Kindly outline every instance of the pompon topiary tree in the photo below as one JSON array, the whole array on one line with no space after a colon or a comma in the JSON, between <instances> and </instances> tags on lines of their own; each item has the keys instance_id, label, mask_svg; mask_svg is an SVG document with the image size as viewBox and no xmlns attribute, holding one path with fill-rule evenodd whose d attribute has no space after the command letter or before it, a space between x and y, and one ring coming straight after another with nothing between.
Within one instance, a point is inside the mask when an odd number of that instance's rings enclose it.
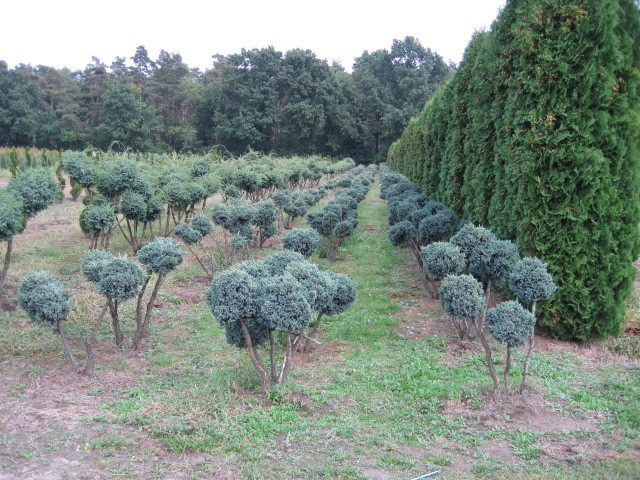
<instances>
[{"instance_id":1,"label":"pompon topiary tree","mask_svg":"<svg viewBox=\"0 0 640 480\"><path fill-rule=\"evenodd\" d=\"M254 237L255 232L251 227L254 211L252 206L241 201L232 205L215 205L212 214L213 223L223 229L221 236L211 234L213 230L212 222L205 215L196 215L191 222L191 226L186 223L180 223L173 229L173 234L181 239L189 251L195 258L207 276L212 279L215 273L233 264L238 252L246 249L247 245ZM209 243L205 246L203 238L209 235ZM211 244L213 248L209 248Z\"/></svg>"},{"instance_id":2,"label":"pompon topiary tree","mask_svg":"<svg viewBox=\"0 0 640 480\"><path fill-rule=\"evenodd\" d=\"M465 342L469 341L470 326L469 322L473 320L480 315L485 304L482 287L477 280L469 275L449 275L442 280L440 288L440 301L441 305L445 311L452 319L455 327L460 339Z\"/></svg>"},{"instance_id":3,"label":"pompon topiary tree","mask_svg":"<svg viewBox=\"0 0 640 480\"><path fill-rule=\"evenodd\" d=\"M133 339L133 348L138 349L142 340L148 336L148 329L151 317L152 310L160 288L165 280L167 275L181 264L183 260L183 254L180 250L179 245L176 241L170 238L162 237L158 237L153 241L145 245L139 250L137 258L147 269L147 275L138 296L135 321L136 323L136 329ZM143 296L153 274L157 275L157 279L143 316L142 308Z\"/></svg>"},{"instance_id":4,"label":"pompon topiary tree","mask_svg":"<svg viewBox=\"0 0 640 480\"><path fill-rule=\"evenodd\" d=\"M138 251L142 246L142 242L147 226L147 221L148 211L147 200L144 195L133 191L125 191L122 196L118 209L120 214L124 217L124 221L126 228L126 232L121 223L118 224L123 235L133 249L134 253ZM142 224L143 230L141 237L140 236L139 228Z\"/></svg>"},{"instance_id":5,"label":"pompon topiary tree","mask_svg":"<svg viewBox=\"0 0 640 480\"><path fill-rule=\"evenodd\" d=\"M510 273L520 259L519 253L517 247L511 241L499 240L491 240L487 243L481 242L475 250L475 261L472 265L473 273L482 278L483 283L485 283L485 294L487 301L481 320L481 325L484 329L486 318L487 310L491 296L493 286L497 284L504 290L508 282Z\"/></svg>"},{"instance_id":6,"label":"pompon topiary tree","mask_svg":"<svg viewBox=\"0 0 640 480\"><path fill-rule=\"evenodd\" d=\"M309 324L311 320L312 310L301 284L292 276L287 273L270 279L265 285L260 304L259 313L259 320L268 328L271 345L271 383L283 383L286 379L291 366L295 353L293 346L296 339L300 337L303 331ZM273 331L283 332L286 336L286 342L283 362L279 374L275 369L275 359Z\"/></svg>"},{"instance_id":7,"label":"pompon topiary tree","mask_svg":"<svg viewBox=\"0 0 640 480\"><path fill-rule=\"evenodd\" d=\"M433 214L421 218L418 225L418 234L419 240L422 245L427 245L433 242L448 240L453 232L455 227L458 222L458 218L453 211L445 207Z\"/></svg>"},{"instance_id":8,"label":"pompon topiary tree","mask_svg":"<svg viewBox=\"0 0 640 480\"><path fill-rule=\"evenodd\" d=\"M97 285L101 278L102 270L107 264L113 261L114 257L111 253L99 250L90 250L83 258L81 265L81 270L87 280ZM85 347L87 355L84 371L85 375L91 375L93 372L95 356L92 346L95 342L97 334L104 320L109 304L108 298L100 310L97 322L85 340Z\"/></svg>"},{"instance_id":9,"label":"pompon topiary tree","mask_svg":"<svg viewBox=\"0 0 640 480\"><path fill-rule=\"evenodd\" d=\"M7 242L7 246L2 269L0 272L0 288L1 290L8 272L12 255L13 237L21 231L26 225L26 218L23 213L23 207L22 203L17 197L6 190L0 187L0 242Z\"/></svg>"},{"instance_id":10,"label":"pompon topiary tree","mask_svg":"<svg viewBox=\"0 0 640 480\"><path fill-rule=\"evenodd\" d=\"M310 326L307 341L304 347L304 351L307 352L311 349L311 342L317 342L315 336L324 315L331 316L340 314L347 310L356 300L356 283L349 279L346 275L325 270L324 274L326 287L319 296L317 300L315 309L318 313L316 318Z\"/></svg>"},{"instance_id":11,"label":"pompon topiary tree","mask_svg":"<svg viewBox=\"0 0 640 480\"><path fill-rule=\"evenodd\" d=\"M520 257L517 246L513 242L506 240L496 240L488 243L485 249L480 254L481 259L480 261L481 267L486 275L487 279L486 295L489 299L493 283L501 287L505 287L508 282L511 271L519 261Z\"/></svg>"},{"instance_id":12,"label":"pompon topiary tree","mask_svg":"<svg viewBox=\"0 0 640 480\"><path fill-rule=\"evenodd\" d=\"M288 198L288 202L281 208L285 215L284 220L284 229L291 229L293 226L296 218L305 216L308 210L308 206L304 198L298 194L290 194Z\"/></svg>"},{"instance_id":13,"label":"pompon topiary tree","mask_svg":"<svg viewBox=\"0 0 640 480\"><path fill-rule=\"evenodd\" d=\"M284 229L284 225L285 221L284 216L284 208L289 201L290 192L287 190L278 190L271 195L271 199L276 206L277 210L277 222L279 231Z\"/></svg>"},{"instance_id":14,"label":"pompon topiary tree","mask_svg":"<svg viewBox=\"0 0 640 480\"><path fill-rule=\"evenodd\" d=\"M511 366L511 349L522 346L526 343L527 339L532 336L535 323L535 318L532 313L526 310L516 301L506 301L489 310L486 316L489 330L495 339L500 343L506 345L507 349L506 357L503 375L504 387L508 392L509 386L509 373Z\"/></svg>"},{"instance_id":15,"label":"pompon topiary tree","mask_svg":"<svg viewBox=\"0 0 640 480\"><path fill-rule=\"evenodd\" d=\"M306 229L294 228L287 233L282 239L283 246L284 248L301 254L306 258L310 257L317 249L320 243L320 238L315 229Z\"/></svg>"},{"instance_id":16,"label":"pompon topiary tree","mask_svg":"<svg viewBox=\"0 0 640 480\"><path fill-rule=\"evenodd\" d=\"M145 274L137 263L125 257L115 257L110 261L105 263L102 267L97 269L95 273L98 277L97 288L99 292L107 298L107 303L111 314L116 344L119 348L123 343L124 337L120 327L119 314L118 310L121 303L125 301L136 297L139 293L140 287L145 281Z\"/></svg>"},{"instance_id":17,"label":"pompon topiary tree","mask_svg":"<svg viewBox=\"0 0 640 480\"><path fill-rule=\"evenodd\" d=\"M64 164L64 169L68 172L71 182L74 186L78 186L85 189L89 198L90 205L92 204L93 192L93 188L96 184L97 178L97 167L93 160L88 157L84 152L72 152L65 155Z\"/></svg>"},{"instance_id":18,"label":"pompon topiary tree","mask_svg":"<svg viewBox=\"0 0 640 480\"><path fill-rule=\"evenodd\" d=\"M253 224L256 228L256 242L261 249L268 238L272 237L278 233L277 220L277 208L274 202L270 200L265 200L254 205L254 213L252 219Z\"/></svg>"},{"instance_id":19,"label":"pompon topiary tree","mask_svg":"<svg viewBox=\"0 0 640 480\"><path fill-rule=\"evenodd\" d=\"M26 228L26 221L55 202L59 191L58 186L50 170L46 168L36 168L17 173L10 181L6 189L0 189L0 241L7 241L7 246L2 271L0 271L0 287L1 289L7 276L11 261L13 245L13 237Z\"/></svg>"},{"instance_id":20,"label":"pompon topiary tree","mask_svg":"<svg viewBox=\"0 0 640 480\"><path fill-rule=\"evenodd\" d=\"M268 256L264 259L263 263L267 273L272 276L284 274L287 268L293 264L305 262L305 258L299 253L287 250L284 250Z\"/></svg>"},{"instance_id":21,"label":"pompon topiary tree","mask_svg":"<svg viewBox=\"0 0 640 480\"><path fill-rule=\"evenodd\" d=\"M40 323L46 323L54 326L61 338L65 352L72 366L77 369L78 364L73 354L69 342L64 333L61 322L67 318L71 309L71 299L70 295L59 281L45 271L31 271L25 275L19 287L18 296L19 305L27 314L31 320Z\"/></svg>"},{"instance_id":22,"label":"pompon topiary tree","mask_svg":"<svg viewBox=\"0 0 640 480\"><path fill-rule=\"evenodd\" d=\"M493 363L491 350L483 330L483 318L481 315L485 307L486 299L483 294L482 284L470 275L466 275L448 276L443 279L440 289L440 300L444 310L449 315L453 317L464 318L466 322L472 320L477 336L480 340L485 352L486 361L493 383L494 389L499 389L499 381ZM468 323L462 326L467 328L467 339L468 337Z\"/></svg>"},{"instance_id":23,"label":"pompon topiary tree","mask_svg":"<svg viewBox=\"0 0 640 480\"><path fill-rule=\"evenodd\" d=\"M311 338L303 332L309 325L313 312L329 312L338 313L351 304L349 292L345 291L349 286L340 286L340 294L336 289L336 284L328 272L320 272L316 266L307 262L302 255L287 250L267 257L264 261L245 261L215 276L207 293L207 302L212 312L226 331L228 343L248 349L251 360L260 375L264 392L268 390L272 384L285 382L302 338ZM281 366L277 368L277 331L286 336ZM270 366L265 366L257 347L268 342L270 346L269 356Z\"/></svg>"},{"instance_id":24,"label":"pompon topiary tree","mask_svg":"<svg viewBox=\"0 0 640 480\"><path fill-rule=\"evenodd\" d=\"M34 169L30 169L20 173L15 177L11 179L6 189L21 200L23 205L23 213L27 218L31 218L55 202L58 195L59 187L54 177L48 168L38 168Z\"/></svg>"},{"instance_id":25,"label":"pompon topiary tree","mask_svg":"<svg viewBox=\"0 0 640 480\"><path fill-rule=\"evenodd\" d=\"M117 218L112 206L109 203L104 205L89 207L85 212L82 218L83 224L85 228L91 236L91 241L90 248L95 249L99 248L104 249L108 249L112 229L116 223Z\"/></svg>"},{"instance_id":26,"label":"pompon topiary tree","mask_svg":"<svg viewBox=\"0 0 640 480\"><path fill-rule=\"evenodd\" d=\"M211 287L206 293L207 304L220 324L226 331L227 342L241 348L246 347L254 367L259 371L263 389L265 393L270 387L269 373L257 351L256 347L265 343L269 336L268 329L260 320L258 316L261 292L261 285L256 278L240 268L234 267L220 273L212 279Z\"/></svg>"},{"instance_id":27,"label":"pompon topiary tree","mask_svg":"<svg viewBox=\"0 0 640 480\"><path fill-rule=\"evenodd\" d=\"M510 273L509 281L509 285L511 289L521 302L531 305L531 312L534 318L534 325L535 327L536 310L537 302L549 299L557 289L552 277L547 270L547 265L537 258L524 258L515 265ZM535 339L534 327L532 327L532 331L528 339L528 346L526 358L523 370L523 378L520 390L522 394L528 387L528 375Z\"/></svg>"},{"instance_id":28,"label":"pompon topiary tree","mask_svg":"<svg viewBox=\"0 0 640 480\"><path fill-rule=\"evenodd\" d=\"M339 205L335 203L329 203L320 211L312 212L307 215L307 222L322 238L322 250L328 259L333 260L337 258L339 246L339 241L334 234L337 224L343 221L343 208Z\"/></svg>"}]
</instances>

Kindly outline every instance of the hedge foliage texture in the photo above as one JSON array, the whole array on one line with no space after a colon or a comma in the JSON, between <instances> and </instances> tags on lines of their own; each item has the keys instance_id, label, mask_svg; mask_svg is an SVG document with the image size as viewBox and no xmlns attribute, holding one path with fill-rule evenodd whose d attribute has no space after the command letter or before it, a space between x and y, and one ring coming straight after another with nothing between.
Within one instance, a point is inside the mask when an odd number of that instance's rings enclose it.
<instances>
[{"instance_id":1,"label":"hedge foliage texture","mask_svg":"<svg viewBox=\"0 0 640 480\"><path fill-rule=\"evenodd\" d=\"M475 223L488 226L500 238L514 239L523 255L540 257L548 266L559 288L551 301L539 307L540 325L556 337L581 339L618 334L624 314L624 303L636 274L632 263L640 254L639 213L640 16L634 0L509 0L489 32L475 34L453 79L428 102L420 116L410 122L401 139L394 144L389 155L389 165L421 186L425 194L446 203L459 215Z\"/></svg>"}]
</instances>

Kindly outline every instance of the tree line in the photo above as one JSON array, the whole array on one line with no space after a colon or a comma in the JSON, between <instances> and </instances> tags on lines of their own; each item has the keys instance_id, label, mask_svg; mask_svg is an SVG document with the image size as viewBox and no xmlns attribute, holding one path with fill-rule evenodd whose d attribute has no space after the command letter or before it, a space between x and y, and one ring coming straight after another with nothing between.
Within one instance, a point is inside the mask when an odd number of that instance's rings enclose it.
<instances>
[{"instance_id":1,"label":"tree line","mask_svg":"<svg viewBox=\"0 0 640 480\"><path fill-rule=\"evenodd\" d=\"M392 141L400 136L409 118L418 114L426 102L451 74L453 67L445 63L440 55L423 46L413 37L393 41L391 48L365 52L355 60L352 74L336 63L329 64L309 50L295 49L282 53L272 47L242 51L236 54L213 56L213 67L203 72L186 64L180 54L162 50L154 61L144 46L139 46L130 58L118 57L108 66L97 58L79 71L21 64L11 69L0 60L0 145L57 149L111 148L155 152L177 151L201 152L218 145L237 155L250 149L280 154L316 154L351 157L364 160L384 159Z\"/></svg>"}]
</instances>

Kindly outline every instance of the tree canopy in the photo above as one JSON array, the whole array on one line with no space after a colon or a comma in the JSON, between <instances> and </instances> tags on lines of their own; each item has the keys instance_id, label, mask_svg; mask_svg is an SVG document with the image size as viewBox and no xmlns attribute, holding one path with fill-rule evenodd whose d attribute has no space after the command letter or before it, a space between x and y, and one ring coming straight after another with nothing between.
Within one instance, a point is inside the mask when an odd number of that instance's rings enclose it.
<instances>
[{"instance_id":1,"label":"tree canopy","mask_svg":"<svg viewBox=\"0 0 640 480\"><path fill-rule=\"evenodd\" d=\"M225 56L215 55L212 67L204 72L189 68L179 53L163 51L153 60L144 46L138 46L131 58L118 57L108 66L95 56L83 71L20 64L12 69L0 60L0 145L50 148L83 149L87 146L157 152L171 151L196 152L220 146L235 154L245 153L248 149L281 154L318 154L351 157L369 161L373 158L383 158L391 142L399 137L409 118L419 112L425 102L450 74L450 69L439 55L424 47L413 37L394 41L390 50L383 49L365 53L355 61L352 75L337 64L330 65L310 50L294 49L283 53L272 47L247 50Z\"/></svg>"}]
</instances>

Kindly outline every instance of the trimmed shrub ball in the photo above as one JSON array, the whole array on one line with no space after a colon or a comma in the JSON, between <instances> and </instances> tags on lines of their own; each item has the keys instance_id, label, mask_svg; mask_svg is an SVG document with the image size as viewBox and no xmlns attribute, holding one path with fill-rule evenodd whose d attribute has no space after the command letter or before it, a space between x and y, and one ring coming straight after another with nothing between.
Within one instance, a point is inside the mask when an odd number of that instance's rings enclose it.
<instances>
[{"instance_id":1,"label":"trimmed shrub ball","mask_svg":"<svg viewBox=\"0 0 640 480\"><path fill-rule=\"evenodd\" d=\"M22 202L24 216L28 218L32 217L52 204L58 197L59 186L48 168L39 168L35 169L29 169L20 173L10 181L6 189Z\"/></svg>"},{"instance_id":2,"label":"trimmed shrub ball","mask_svg":"<svg viewBox=\"0 0 640 480\"><path fill-rule=\"evenodd\" d=\"M387 234L392 245L397 246L407 243L407 244L417 237L417 232L415 227L412 222L405 220L392 226Z\"/></svg>"},{"instance_id":3,"label":"trimmed shrub ball","mask_svg":"<svg viewBox=\"0 0 640 480\"><path fill-rule=\"evenodd\" d=\"M54 325L58 322L67 318L71 309L71 304L70 295L58 280L45 271L31 271L25 275L19 287L18 300L20 307L26 312L30 319L39 323L49 323Z\"/></svg>"},{"instance_id":4,"label":"trimmed shrub ball","mask_svg":"<svg viewBox=\"0 0 640 480\"><path fill-rule=\"evenodd\" d=\"M337 273L330 271L323 272L328 278L330 284L332 285L331 290L332 296L321 311L327 315L335 315L343 312L351 306L356 301L356 284L344 274Z\"/></svg>"},{"instance_id":5,"label":"trimmed shrub ball","mask_svg":"<svg viewBox=\"0 0 640 480\"><path fill-rule=\"evenodd\" d=\"M91 232L100 232L109 228L115 224L117 219L112 207L108 204L103 206L99 206L89 207L83 217L84 227Z\"/></svg>"},{"instance_id":6,"label":"trimmed shrub ball","mask_svg":"<svg viewBox=\"0 0 640 480\"><path fill-rule=\"evenodd\" d=\"M23 226L25 219L23 212L23 204L17 197L6 190L0 188L0 241L8 241L12 239L15 234L19 233Z\"/></svg>"},{"instance_id":7,"label":"trimmed shrub ball","mask_svg":"<svg viewBox=\"0 0 640 480\"><path fill-rule=\"evenodd\" d=\"M520 303L516 301L506 301L491 309L487 313L487 321L489 330L495 339L501 344L505 344L509 347L516 347L524 345L528 337L532 335L536 320L532 313L524 309Z\"/></svg>"},{"instance_id":8,"label":"trimmed shrub ball","mask_svg":"<svg viewBox=\"0 0 640 480\"><path fill-rule=\"evenodd\" d=\"M483 259L483 267L489 277L495 280L508 278L512 270L520 259L516 245L510 241L506 240L498 240L490 242Z\"/></svg>"},{"instance_id":9,"label":"trimmed shrub ball","mask_svg":"<svg viewBox=\"0 0 640 480\"><path fill-rule=\"evenodd\" d=\"M144 282L145 278L144 272L137 263L125 257L117 257L105 265L100 271L100 279L97 284L97 288L100 293L116 301L121 302L133 298L138 295L140 287Z\"/></svg>"},{"instance_id":10,"label":"trimmed shrub ball","mask_svg":"<svg viewBox=\"0 0 640 480\"><path fill-rule=\"evenodd\" d=\"M425 271L432 277L442 279L449 275L458 275L464 272L466 262L465 257L462 253L459 248L452 244L447 242L436 242L421 248L421 254L423 258Z\"/></svg>"},{"instance_id":11,"label":"trimmed shrub ball","mask_svg":"<svg viewBox=\"0 0 640 480\"><path fill-rule=\"evenodd\" d=\"M123 195L120 204L119 210L127 219L144 222L147 216L147 203L144 196L138 193L130 191L126 191Z\"/></svg>"},{"instance_id":12,"label":"trimmed shrub ball","mask_svg":"<svg viewBox=\"0 0 640 480\"><path fill-rule=\"evenodd\" d=\"M298 253L288 250L283 250L283 251L276 253L265 258L264 263L267 272L271 275L281 275L285 273L287 267L291 264L305 262L305 257Z\"/></svg>"},{"instance_id":13,"label":"trimmed shrub ball","mask_svg":"<svg viewBox=\"0 0 640 480\"><path fill-rule=\"evenodd\" d=\"M477 227L468 223L451 238L450 242L458 247L466 257L468 262L474 263L481 262L486 251L490 243L497 240L494 234L489 230L483 227Z\"/></svg>"},{"instance_id":14,"label":"trimmed shrub ball","mask_svg":"<svg viewBox=\"0 0 640 480\"><path fill-rule=\"evenodd\" d=\"M185 244L190 245L194 244L202 240L203 236L200 232L196 230L191 228L185 223L179 223L174 229L172 233L184 241Z\"/></svg>"},{"instance_id":15,"label":"trimmed shrub ball","mask_svg":"<svg viewBox=\"0 0 640 480\"><path fill-rule=\"evenodd\" d=\"M448 276L443 279L440 289L440 299L442 307L449 316L465 319L475 319L482 311L485 304L485 299L482 286L476 279L469 275L457 275L455 276Z\"/></svg>"},{"instance_id":16,"label":"trimmed shrub ball","mask_svg":"<svg viewBox=\"0 0 640 480\"><path fill-rule=\"evenodd\" d=\"M81 265L81 270L84 276L91 282L95 283L99 282L102 276L102 271L109 263L116 258L109 252L97 250L91 250L84 255Z\"/></svg>"},{"instance_id":17,"label":"trimmed shrub ball","mask_svg":"<svg viewBox=\"0 0 640 480\"><path fill-rule=\"evenodd\" d=\"M298 253L302 255L306 258L310 257L317 249L320 243L320 238L315 229L307 229L293 228L288 234L283 237L282 242L284 248Z\"/></svg>"},{"instance_id":18,"label":"trimmed shrub ball","mask_svg":"<svg viewBox=\"0 0 640 480\"><path fill-rule=\"evenodd\" d=\"M532 258L528 257L523 259L517 263L511 272L509 284L511 289L520 300L527 303L531 303L544 300L550 297L557 289L552 277L547 270L547 265L537 258Z\"/></svg>"},{"instance_id":19,"label":"trimmed shrub ball","mask_svg":"<svg viewBox=\"0 0 640 480\"><path fill-rule=\"evenodd\" d=\"M259 319L267 328L284 332L299 332L309 324L312 312L304 293L304 288L292 275L286 274L272 278L262 293L262 299L260 306Z\"/></svg>"},{"instance_id":20,"label":"trimmed shrub ball","mask_svg":"<svg viewBox=\"0 0 640 480\"><path fill-rule=\"evenodd\" d=\"M151 271L161 275L165 275L182 263L183 259L183 254L180 249L178 243L173 239L165 237L157 237L156 239L142 247L137 254L137 259Z\"/></svg>"},{"instance_id":21,"label":"trimmed shrub ball","mask_svg":"<svg viewBox=\"0 0 640 480\"><path fill-rule=\"evenodd\" d=\"M223 326L235 323L240 319L247 319L257 316L260 299L260 294L256 280L247 271L233 267L216 276L212 281L210 289L206 293L207 303L213 314Z\"/></svg>"},{"instance_id":22,"label":"trimmed shrub ball","mask_svg":"<svg viewBox=\"0 0 640 480\"><path fill-rule=\"evenodd\" d=\"M433 242L447 239L451 234L458 220L458 219L454 212L447 208L439 209L435 214L424 217L420 222L418 228L418 233L421 244L426 245Z\"/></svg>"}]
</instances>

